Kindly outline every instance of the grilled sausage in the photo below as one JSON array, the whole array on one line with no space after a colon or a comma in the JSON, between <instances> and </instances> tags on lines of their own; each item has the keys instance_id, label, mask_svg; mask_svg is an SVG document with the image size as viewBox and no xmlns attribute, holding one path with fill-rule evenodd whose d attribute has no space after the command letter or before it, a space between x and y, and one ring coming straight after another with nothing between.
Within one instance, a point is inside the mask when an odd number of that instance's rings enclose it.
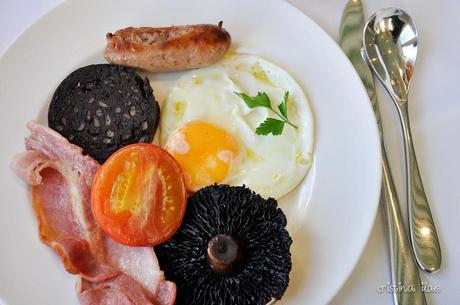
<instances>
[{"instance_id":1,"label":"grilled sausage","mask_svg":"<svg viewBox=\"0 0 460 305\"><path fill-rule=\"evenodd\" d=\"M217 26L208 24L177 26L154 28L143 27L139 28L128 28L119 30L114 33L107 33L107 44L104 55L106 60L110 63L126 66L152 72L161 72L174 71L201 67L213 64L222 58L228 49L231 43L231 38L228 32L222 28L222 21Z\"/></svg>"}]
</instances>

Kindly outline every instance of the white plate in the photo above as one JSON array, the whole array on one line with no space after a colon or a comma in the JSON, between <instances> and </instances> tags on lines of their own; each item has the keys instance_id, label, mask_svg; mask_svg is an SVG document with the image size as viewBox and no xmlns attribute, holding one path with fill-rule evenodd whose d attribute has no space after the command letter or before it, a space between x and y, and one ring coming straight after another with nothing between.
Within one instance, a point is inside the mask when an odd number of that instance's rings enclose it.
<instances>
[{"instance_id":1,"label":"white plate","mask_svg":"<svg viewBox=\"0 0 460 305\"><path fill-rule=\"evenodd\" d=\"M25 123L33 118L44 121L49 101L57 85L69 73L82 65L101 62L106 33L127 26L157 26L173 24L214 23L223 20L233 39L233 48L253 50L289 71L305 90L314 112L316 122L314 165L307 178L295 193L289 195L286 201L293 197L300 197L300 205L293 201L282 203L289 219L289 230L296 231L292 248L293 266L290 285L281 303L287 305L326 304L340 288L354 267L368 238L377 210L381 179L379 142L374 116L365 91L354 69L335 43L310 19L285 1L206 0L202 1L141 0L136 2L119 0L71 0L53 10L27 30L0 59L0 104L3 114L0 124L2 147L0 154L1 207L0 214L0 298L8 305L50 304L78 304L74 289L76 278L66 273L59 259L38 240L37 223L30 205L26 187L9 169L9 161L14 154L23 150L23 139L26 134ZM155 77L154 86L161 100L168 86L180 73L173 73Z\"/></svg>"}]
</instances>

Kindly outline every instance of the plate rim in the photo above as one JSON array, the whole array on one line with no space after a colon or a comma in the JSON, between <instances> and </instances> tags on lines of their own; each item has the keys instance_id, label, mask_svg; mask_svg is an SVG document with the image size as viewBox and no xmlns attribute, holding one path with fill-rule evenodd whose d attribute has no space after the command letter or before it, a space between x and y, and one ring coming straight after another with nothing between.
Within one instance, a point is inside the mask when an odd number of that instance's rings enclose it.
<instances>
[{"instance_id":1,"label":"plate rim","mask_svg":"<svg viewBox=\"0 0 460 305\"><path fill-rule=\"evenodd\" d=\"M308 19L320 29L327 38L333 44L335 48L353 71L354 76L359 79L359 86L361 91L365 92L366 98L368 102L367 107L371 112L374 129L374 135L378 138L380 138L377 121L375 115L371 102L366 89L360 78L358 73L349 59L343 51L337 41L336 41L313 19L293 4L286 0L284 2L299 14L303 15L303 17ZM378 194L376 200L376 204L374 204L374 210L372 214L372 220L369 222L366 236L359 250L359 255L355 256L354 262L350 266L346 276L344 278L333 293L325 300L324 304L329 304L345 285L351 276L363 254L365 248L369 241L373 228L375 224L378 211L380 204L380 199L381 189L379 188ZM382 168L380 164L381 160L381 152L382 148L379 140L378 145L379 157L378 176L379 184L381 187L382 181ZM316 137L313 146L313 150L315 153L316 144ZM314 120L316 124L316 118L313 108ZM315 162L313 161L312 168ZM311 167L309 171L312 171ZM306 174L309 175L310 172Z\"/></svg>"}]
</instances>

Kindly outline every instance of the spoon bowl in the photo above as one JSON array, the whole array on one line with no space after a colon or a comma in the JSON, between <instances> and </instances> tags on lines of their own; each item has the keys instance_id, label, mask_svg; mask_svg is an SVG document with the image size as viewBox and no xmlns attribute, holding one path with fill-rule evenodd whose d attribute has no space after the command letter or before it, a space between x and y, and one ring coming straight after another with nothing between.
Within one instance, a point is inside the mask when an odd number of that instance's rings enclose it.
<instances>
[{"instance_id":1,"label":"spoon bowl","mask_svg":"<svg viewBox=\"0 0 460 305\"><path fill-rule=\"evenodd\" d=\"M418 49L418 32L415 24L411 17L402 10L395 8L388 8L375 12L365 26L363 36L363 45L365 58L392 98L398 111L404 136L405 150L407 202L408 206L410 237L414 255L419 266L426 272L435 272L441 267L441 251L438 237L422 181L413 144L408 111L408 100L409 88L413 73Z\"/></svg>"},{"instance_id":2,"label":"spoon bowl","mask_svg":"<svg viewBox=\"0 0 460 305\"><path fill-rule=\"evenodd\" d=\"M390 8L381 10L374 14L366 25L364 32L364 48L369 58L370 63L381 82L385 85L392 97L400 103L407 102L410 83L412 76L418 51L418 34L416 25L410 16L402 10L394 8Z\"/></svg>"}]
</instances>

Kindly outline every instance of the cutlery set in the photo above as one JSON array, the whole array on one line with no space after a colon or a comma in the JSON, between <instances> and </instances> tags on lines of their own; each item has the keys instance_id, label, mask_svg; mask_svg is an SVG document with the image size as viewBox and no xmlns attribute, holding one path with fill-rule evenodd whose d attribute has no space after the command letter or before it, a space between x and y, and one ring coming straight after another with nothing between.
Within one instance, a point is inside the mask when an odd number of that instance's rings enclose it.
<instances>
[{"instance_id":1,"label":"cutlery set","mask_svg":"<svg viewBox=\"0 0 460 305\"><path fill-rule=\"evenodd\" d=\"M398 305L427 305L417 266L429 273L439 270L441 263L441 251L437 234L420 174L412 141L408 110L408 94L418 49L418 33L415 24L409 15L400 9L392 8L383 9L372 15L366 25L361 0L349 0L344 10L340 27L339 44L357 71L367 91L375 114L381 141L383 174L381 196L381 206L385 220L390 253L390 267L392 283L395 287L412 288L415 290L393 289L394 303ZM405 155L407 204L409 213L409 235L407 234L401 214L399 202L389 164L383 138L383 128L373 78L374 73L390 95L398 111L404 137Z\"/></svg>"}]
</instances>

